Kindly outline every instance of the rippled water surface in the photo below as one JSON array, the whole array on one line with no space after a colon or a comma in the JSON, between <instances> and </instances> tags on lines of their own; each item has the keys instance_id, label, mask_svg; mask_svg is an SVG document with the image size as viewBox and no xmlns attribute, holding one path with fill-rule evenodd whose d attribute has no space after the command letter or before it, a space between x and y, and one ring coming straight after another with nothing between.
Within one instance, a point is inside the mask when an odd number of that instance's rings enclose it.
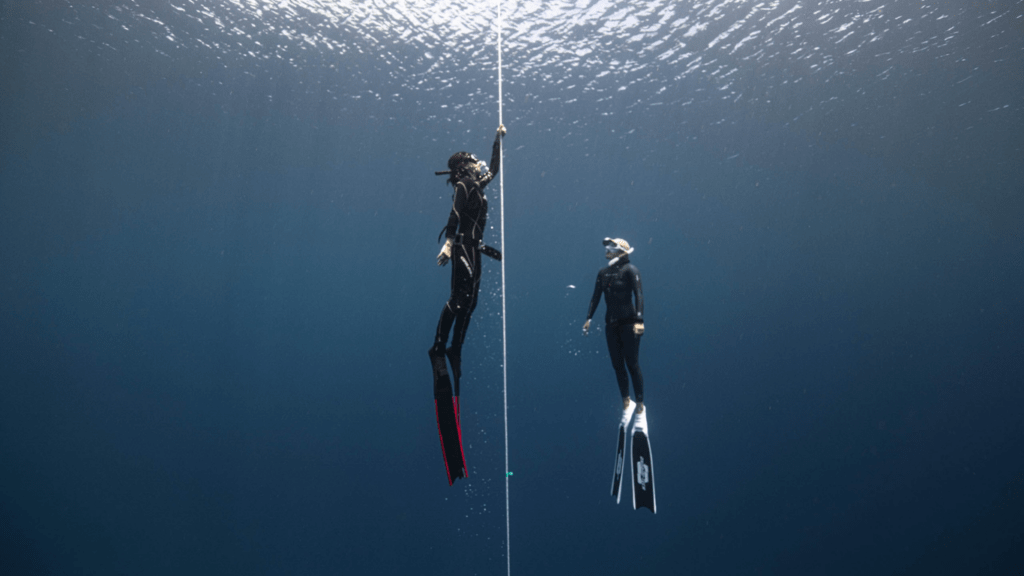
<instances>
[{"instance_id":1,"label":"rippled water surface","mask_svg":"<svg viewBox=\"0 0 1024 576\"><path fill-rule=\"evenodd\" d=\"M582 0L575 2L506 2L502 7L503 71L511 101L528 104L530 98L567 105L584 101L597 114L622 114L641 108L722 101L758 107L800 93L793 85L803 84L817 96L793 111L794 116L839 100L874 97L889 84L922 73L921 67L942 66L967 90L982 67L1020 56L1021 2L737 1L632 3ZM244 66L250 74L275 73L278 61L303 70L313 65L324 70L311 74L307 89L325 89L342 98L414 99L430 110L449 100L454 108L495 101L496 90L477 79L495 77L498 12L496 3L446 2L269 2L255 1L135 3L64 6L54 32L80 34L82 48L112 61L131 44L141 44L172 59L190 59L204 66ZM996 101L986 111L1018 104Z\"/></svg>"}]
</instances>

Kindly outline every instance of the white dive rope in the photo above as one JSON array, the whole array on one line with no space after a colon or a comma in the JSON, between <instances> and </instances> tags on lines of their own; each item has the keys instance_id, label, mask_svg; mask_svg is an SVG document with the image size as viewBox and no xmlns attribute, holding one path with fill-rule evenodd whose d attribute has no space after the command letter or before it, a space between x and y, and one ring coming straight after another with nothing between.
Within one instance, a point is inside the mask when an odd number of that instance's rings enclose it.
<instances>
[{"instance_id":1,"label":"white dive rope","mask_svg":"<svg viewBox=\"0 0 1024 576\"><path fill-rule=\"evenodd\" d=\"M502 323L503 385L503 394L505 461L506 538L507 575L511 575L510 544L509 496L509 484L508 429L507 374L507 337L506 314L505 255L504 189L503 176L507 168L503 155L503 144L499 149L500 158L499 185L500 222L501 236L500 242L502 255L501 268ZM501 41L502 23L501 0L497 0L497 63L499 125L503 125L502 92L502 45Z\"/></svg>"}]
</instances>

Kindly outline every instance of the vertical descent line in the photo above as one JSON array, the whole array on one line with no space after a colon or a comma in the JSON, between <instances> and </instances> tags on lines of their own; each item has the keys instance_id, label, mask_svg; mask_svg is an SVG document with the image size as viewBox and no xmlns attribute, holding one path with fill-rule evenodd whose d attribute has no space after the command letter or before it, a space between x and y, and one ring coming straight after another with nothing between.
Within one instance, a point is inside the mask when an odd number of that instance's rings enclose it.
<instances>
[{"instance_id":1,"label":"vertical descent line","mask_svg":"<svg viewBox=\"0 0 1024 576\"><path fill-rule=\"evenodd\" d=\"M500 241L502 254L501 267L502 320L503 388L503 400L505 463L506 537L506 549L507 575L511 575L510 544L509 490L508 421L507 378L507 332L506 311L505 254L504 183L504 173L508 170L503 154L504 145L499 148L500 159L499 184L500 221L501 237ZM497 54L498 104L499 124L503 126L502 83L502 23L501 0L497 0Z\"/></svg>"}]
</instances>

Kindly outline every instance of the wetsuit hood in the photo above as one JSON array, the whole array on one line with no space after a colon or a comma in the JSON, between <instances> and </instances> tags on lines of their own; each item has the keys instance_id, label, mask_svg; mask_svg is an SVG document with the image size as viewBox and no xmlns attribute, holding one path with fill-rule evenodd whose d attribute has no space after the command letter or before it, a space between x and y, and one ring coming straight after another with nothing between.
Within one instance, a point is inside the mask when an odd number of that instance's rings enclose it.
<instances>
[{"instance_id":1,"label":"wetsuit hood","mask_svg":"<svg viewBox=\"0 0 1024 576\"><path fill-rule=\"evenodd\" d=\"M447 183L452 184L458 181L469 175L473 175L471 167L480 163L479 159L471 153L463 151L452 154L447 163L449 169L445 171L435 171L435 175L450 175ZM486 171L486 165L484 164L480 171Z\"/></svg>"},{"instance_id":2,"label":"wetsuit hood","mask_svg":"<svg viewBox=\"0 0 1024 576\"><path fill-rule=\"evenodd\" d=\"M472 153L461 151L452 155L449 159L447 164L450 171L455 171L464 164L473 163L477 162L478 160Z\"/></svg>"},{"instance_id":3,"label":"wetsuit hood","mask_svg":"<svg viewBox=\"0 0 1024 576\"><path fill-rule=\"evenodd\" d=\"M620 238L606 238L602 241L607 254L615 254L615 257L611 258L608 265L612 266L621 261L628 262L628 255L632 253L634 249L630 246L628 242Z\"/></svg>"},{"instance_id":4,"label":"wetsuit hood","mask_svg":"<svg viewBox=\"0 0 1024 576\"><path fill-rule=\"evenodd\" d=\"M625 239L617 238L610 238L606 237L603 241L606 251L620 251L626 254L631 254L634 250Z\"/></svg>"}]
</instances>

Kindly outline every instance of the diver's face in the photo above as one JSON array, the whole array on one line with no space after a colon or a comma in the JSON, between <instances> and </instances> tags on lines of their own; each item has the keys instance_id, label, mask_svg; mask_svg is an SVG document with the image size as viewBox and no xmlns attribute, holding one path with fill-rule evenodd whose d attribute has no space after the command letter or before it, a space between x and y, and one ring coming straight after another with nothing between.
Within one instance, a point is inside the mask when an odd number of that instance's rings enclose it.
<instances>
[{"instance_id":1,"label":"diver's face","mask_svg":"<svg viewBox=\"0 0 1024 576\"><path fill-rule=\"evenodd\" d=\"M610 260L614 258L619 255L620 255L620 252L616 250L606 250L605 254L606 260Z\"/></svg>"}]
</instances>

